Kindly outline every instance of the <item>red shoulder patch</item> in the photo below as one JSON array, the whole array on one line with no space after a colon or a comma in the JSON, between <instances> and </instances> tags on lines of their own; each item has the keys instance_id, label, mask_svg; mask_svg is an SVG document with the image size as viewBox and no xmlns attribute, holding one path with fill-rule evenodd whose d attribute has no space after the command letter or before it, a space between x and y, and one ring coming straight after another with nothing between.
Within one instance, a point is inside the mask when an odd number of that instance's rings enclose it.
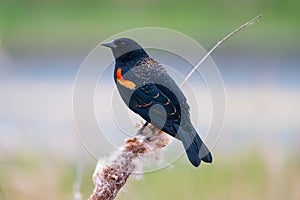
<instances>
[{"instance_id":1,"label":"red shoulder patch","mask_svg":"<svg viewBox=\"0 0 300 200\"><path fill-rule=\"evenodd\" d=\"M118 68L116 72L116 79L118 80L123 79L122 74L121 68Z\"/></svg>"},{"instance_id":2,"label":"red shoulder patch","mask_svg":"<svg viewBox=\"0 0 300 200\"><path fill-rule=\"evenodd\" d=\"M120 84L125 87L129 89L134 90L136 86L135 83L129 80L125 80L122 75L122 72L121 68L118 68L116 72L116 79L118 82Z\"/></svg>"}]
</instances>

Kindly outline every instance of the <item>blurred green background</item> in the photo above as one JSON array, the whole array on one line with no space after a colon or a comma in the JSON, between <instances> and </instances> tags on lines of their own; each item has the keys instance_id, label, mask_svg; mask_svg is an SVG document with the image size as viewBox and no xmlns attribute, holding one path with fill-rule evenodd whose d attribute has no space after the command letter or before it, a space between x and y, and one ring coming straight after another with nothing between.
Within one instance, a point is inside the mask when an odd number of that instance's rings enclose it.
<instances>
[{"instance_id":1,"label":"blurred green background","mask_svg":"<svg viewBox=\"0 0 300 200\"><path fill-rule=\"evenodd\" d=\"M0 10L0 26L2 42L7 48L17 51L36 50L57 50L58 46L68 51L75 48L86 48L90 49L95 43L99 42L99 38L105 38L115 33L129 29L139 27L149 26L162 27L174 29L187 34L207 45L220 38L230 31L236 26L262 12L265 16L258 28L246 30L243 36L236 36L235 40L231 41L232 44L257 49L257 43L262 45L259 47L271 48L279 44L282 47L289 48L292 43L294 47L299 46L299 39L297 39L300 31L299 22L299 1L295 0L285 1L277 0L253 1L198 1L194 0L174 2L170 0L162 1L156 0L150 1L146 0L140 1L133 0L127 1L93 1L75 0L71 1L63 0L54 0L50 1L46 0L31 0L19 1L15 0L5 1L2 0Z\"/></svg>"},{"instance_id":2,"label":"blurred green background","mask_svg":"<svg viewBox=\"0 0 300 200\"><path fill-rule=\"evenodd\" d=\"M206 1L188 0L184 1L134 0L89 1L79 0L0 0L0 199L72 199L73 186L77 173L78 162L84 163L84 169L81 190L85 200L93 189L91 177L96 163L81 147L75 132L72 111L72 86L78 69L86 54L100 42L116 33L138 27L162 27L177 30L194 38L207 49L235 28L261 13L265 16L256 24L235 36L219 48L213 55L223 77L227 96L227 113L223 135L214 150L215 162L211 165L204 165L197 169L192 168L185 157L174 163L175 167L144 175L143 180L130 179L125 188L126 192L120 193L117 199L248 199L300 199L300 122L300 60L299 56L300 50L300 2L296 0L240 1L236 0Z\"/></svg>"}]
</instances>

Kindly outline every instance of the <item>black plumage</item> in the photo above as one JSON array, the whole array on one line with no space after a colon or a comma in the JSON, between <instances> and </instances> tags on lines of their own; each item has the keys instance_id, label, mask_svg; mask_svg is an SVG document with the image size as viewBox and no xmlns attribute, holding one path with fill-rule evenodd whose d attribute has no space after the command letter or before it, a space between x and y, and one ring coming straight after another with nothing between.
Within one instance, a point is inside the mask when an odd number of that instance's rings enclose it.
<instances>
[{"instance_id":1,"label":"black plumage","mask_svg":"<svg viewBox=\"0 0 300 200\"><path fill-rule=\"evenodd\" d=\"M185 97L181 90L172 78L168 74L162 65L150 57L147 53L139 44L132 40L127 38L120 38L108 43L101 44L110 48L112 51L115 58L115 64L114 79L120 94L122 98L128 107L148 122L174 137L182 141L189 159L194 166L199 166L202 160L205 162L212 163L212 158L211 154L197 133L190 120L189 106Z\"/></svg>"}]
</instances>

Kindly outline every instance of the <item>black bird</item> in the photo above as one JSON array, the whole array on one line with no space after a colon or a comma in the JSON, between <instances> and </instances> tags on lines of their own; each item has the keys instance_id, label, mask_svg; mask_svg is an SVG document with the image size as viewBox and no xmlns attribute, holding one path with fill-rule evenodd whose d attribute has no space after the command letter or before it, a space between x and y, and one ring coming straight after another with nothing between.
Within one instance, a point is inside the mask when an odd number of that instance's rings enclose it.
<instances>
[{"instance_id":1,"label":"black bird","mask_svg":"<svg viewBox=\"0 0 300 200\"><path fill-rule=\"evenodd\" d=\"M114 79L122 99L131 110L138 114L147 121L144 127L149 123L176 138L182 141L189 159L192 164L196 167L200 166L201 160L208 163L212 163L212 156L208 149L200 138L192 124L190 119L189 106L184 95L176 83L169 75L162 65L150 57L147 53L138 43L131 39L127 38L120 38L107 43L101 44L111 49L115 59Z\"/></svg>"}]
</instances>

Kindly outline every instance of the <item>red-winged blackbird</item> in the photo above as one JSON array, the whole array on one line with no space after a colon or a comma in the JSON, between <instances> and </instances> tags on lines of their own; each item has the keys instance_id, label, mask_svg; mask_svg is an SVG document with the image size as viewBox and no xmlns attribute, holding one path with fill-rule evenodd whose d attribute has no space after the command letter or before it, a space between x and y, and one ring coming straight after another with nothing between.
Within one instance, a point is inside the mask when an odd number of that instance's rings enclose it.
<instances>
[{"instance_id":1,"label":"red-winged blackbird","mask_svg":"<svg viewBox=\"0 0 300 200\"><path fill-rule=\"evenodd\" d=\"M189 106L184 95L176 83L168 74L162 65L150 57L142 47L136 42L131 39L125 38L121 38L101 45L111 48L115 61L114 79L120 94L123 100L130 109L147 121L145 126L149 123L162 130L172 136L182 141L189 159L192 164L196 167L200 165L201 160L210 163L212 162L212 156L207 147L206 147L193 126L190 119Z\"/></svg>"}]
</instances>

